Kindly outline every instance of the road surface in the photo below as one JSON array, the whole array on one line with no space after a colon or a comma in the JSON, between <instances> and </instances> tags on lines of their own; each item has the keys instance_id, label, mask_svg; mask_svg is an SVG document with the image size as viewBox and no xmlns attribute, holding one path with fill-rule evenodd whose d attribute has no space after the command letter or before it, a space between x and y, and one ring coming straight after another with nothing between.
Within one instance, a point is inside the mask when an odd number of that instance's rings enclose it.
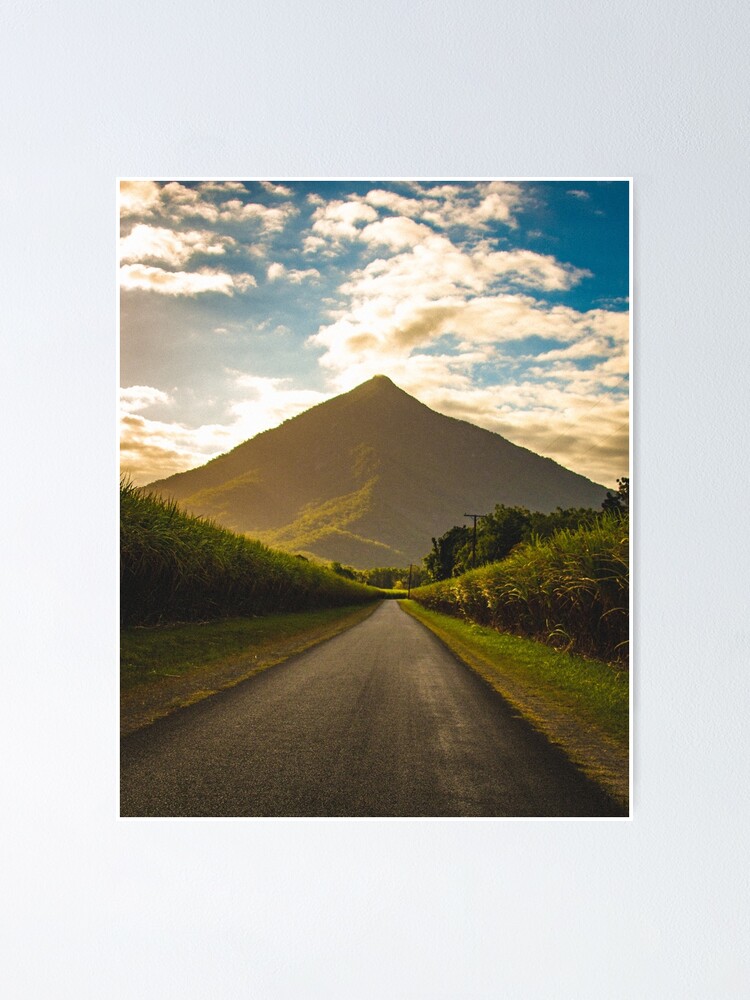
<instances>
[{"instance_id":1,"label":"road surface","mask_svg":"<svg viewBox=\"0 0 750 1000\"><path fill-rule=\"evenodd\" d=\"M368 619L336 637L229 690L180 711L126 737L121 742L121 815L126 816L551 816L603 816L624 814L611 800L513 712L494 691L445 649L432 633L400 609L396 601L385 601Z\"/></svg>"}]
</instances>

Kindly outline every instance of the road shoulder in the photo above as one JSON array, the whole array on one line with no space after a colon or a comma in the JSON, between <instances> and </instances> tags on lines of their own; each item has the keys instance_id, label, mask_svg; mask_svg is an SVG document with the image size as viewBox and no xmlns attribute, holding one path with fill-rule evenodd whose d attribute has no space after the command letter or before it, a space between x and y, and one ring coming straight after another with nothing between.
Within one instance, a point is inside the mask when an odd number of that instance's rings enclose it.
<instances>
[{"instance_id":1,"label":"road shoulder","mask_svg":"<svg viewBox=\"0 0 750 1000\"><path fill-rule=\"evenodd\" d=\"M448 617L426 611L413 601L399 603L402 609L430 630L451 653L475 672L551 743L559 747L575 765L602 788L622 807L629 809L629 757L627 740L618 740L588 721L584 725L573 709L557 703L535 691L510 669L508 664L488 655L472 637L472 628L444 628L441 620ZM457 620L450 619L444 623L449 626Z\"/></svg>"},{"instance_id":2,"label":"road shoulder","mask_svg":"<svg viewBox=\"0 0 750 1000\"><path fill-rule=\"evenodd\" d=\"M365 620L381 605L380 601L352 609L331 610L328 621L315 624L303 624L304 616L300 616L301 627L283 632L265 628L262 635L248 643L242 651L218 659L188 667L179 666L172 674L163 671L147 673L143 680L126 680L121 670L120 707L120 731L123 736L150 725L158 719L234 686L267 669L328 640ZM175 635L180 626L173 626L162 634ZM221 623L209 623L214 628L221 628ZM267 626L270 618L262 623Z\"/></svg>"}]
</instances>

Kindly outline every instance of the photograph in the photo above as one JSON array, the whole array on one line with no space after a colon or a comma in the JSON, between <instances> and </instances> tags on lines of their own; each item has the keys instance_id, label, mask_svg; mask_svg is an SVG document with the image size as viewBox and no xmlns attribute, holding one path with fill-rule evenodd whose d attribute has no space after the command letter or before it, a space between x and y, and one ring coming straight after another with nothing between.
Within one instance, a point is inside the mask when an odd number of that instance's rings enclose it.
<instances>
[{"instance_id":1,"label":"photograph","mask_svg":"<svg viewBox=\"0 0 750 1000\"><path fill-rule=\"evenodd\" d=\"M630 178L332 178L120 177L117 183L120 524L120 817L624 819L630 818L632 721L630 572L632 185Z\"/></svg>"}]
</instances>

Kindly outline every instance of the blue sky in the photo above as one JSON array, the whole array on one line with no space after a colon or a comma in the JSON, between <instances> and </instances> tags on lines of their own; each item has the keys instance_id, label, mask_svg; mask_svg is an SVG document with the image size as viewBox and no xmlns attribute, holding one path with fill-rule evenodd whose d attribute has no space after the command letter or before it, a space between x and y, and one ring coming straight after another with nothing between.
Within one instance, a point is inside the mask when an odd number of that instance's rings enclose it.
<instances>
[{"instance_id":1,"label":"blue sky","mask_svg":"<svg viewBox=\"0 0 750 1000\"><path fill-rule=\"evenodd\" d=\"M156 181L140 179L120 182L120 291L121 457L123 469L139 484L199 465L250 437L381 372L437 411L476 423L609 486L628 472L629 184L625 181Z\"/></svg>"}]
</instances>

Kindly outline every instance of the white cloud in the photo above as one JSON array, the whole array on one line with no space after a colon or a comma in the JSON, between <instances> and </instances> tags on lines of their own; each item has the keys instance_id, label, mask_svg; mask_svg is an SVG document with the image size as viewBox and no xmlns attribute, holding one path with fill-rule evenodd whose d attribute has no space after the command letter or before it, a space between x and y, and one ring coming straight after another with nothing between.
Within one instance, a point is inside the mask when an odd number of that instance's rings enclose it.
<instances>
[{"instance_id":1,"label":"white cloud","mask_svg":"<svg viewBox=\"0 0 750 1000\"><path fill-rule=\"evenodd\" d=\"M170 422L150 419L139 411L154 403L168 401L169 397L156 388L135 386L122 390L124 403L122 407L120 451L122 473L130 475L136 484L143 485L160 478L199 466L261 432L271 428L328 398L329 394L292 388L289 379L263 378L231 370L232 389L235 399L230 408L233 419L229 424L208 424L192 427L178 421Z\"/></svg>"},{"instance_id":2,"label":"white cloud","mask_svg":"<svg viewBox=\"0 0 750 1000\"><path fill-rule=\"evenodd\" d=\"M220 222L233 223L251 222L259 226L263 233L275 233L281 231L298 210L291 202L271 207L248 201L236 196L247 194L247 189L240 182L206 182L195 187L190 187L175 181L160 186L151 181L122 182L120 197L121 213L123 217L135 215L152 215L156 212L176 223L191 219L201 219L205 222L213 224ZM224 194L233 195L227 200L208 200L206 194ZM279 194L282 189L277 189L274 193Z\"/></svg>"},{"instance_id":3,"label":"white cloud","mask_svg":"<svg viewBox=\"0 0 750 1000\"><path fill-rule=\"evenodd\" d=\"M576 189L572 189L565 192L569 195L581 200L588 200L590 197L589 193L583 190Z\"/></svg>"},{"instance_id":4,"label":"white cloud","mask_svg":"<svg viewBox=\"0 0 750 1000\"><path fill-rule=\"evenodd\" d=\"M616 309L629 303L629 296L614 296L612 297L603 297L593 300L603 308L608 309Z\"/></svg>"},{"instance_id":5,"label":"white cloud","mask_svg":"<svg viewBox=\"0 0 750 1000\"><path fill-rule=\"evenodd\" d=\"M197 188L189 188L177 182L170 182L162 187L160 193L162 211L176 221L189 217L199 217L211 222L216 222L219 216L219 211L216 205L204 199L201 191Z\"/></svg>"},{"instance_id":6,"label":"white cloud","mask_svg":"<svg viewBox=\"0 0 750 1000\"><path fill-rule=\"evenodd\" d=\"M242 182L228 181L210 181L199 184L199 190L203 192L222 193L234 193L232 192L244 193L248 192L245 186Z\"/></svg>"},{"instance_id":7,"label":"white cloud","mask_svg":"<svg viewBox=\"0 0 750 1000\"><path fill-rule=\"evenodd\" d=\"M483 347L493 349L499 344L533 337L567 343L593 338L606 349L607 356L616 352L623 360L627 358L627 316L596 311L580 313L565 306L545 307L529 296L501 294L497 295L467 297L447 295L432 299L419 295L399 300L395 297L371 297L359 299L349 310L343 310L333 323L320 329L310 340L313 346L326 348L320 361L323 366L335 371L346 371L365 357L372 357L377 365L377 357L408 357L412 351L429 346L447 334L454 334L461 349L474 351ZM569 359L569 355L558 354L559 358ZM553 353L548 360L557 360Z\"/></svg>"},{"instance_id":8,"label":"white cloud","mask_svg":"<svg viewBox=\"0 0 750 1000\"><path fill-rule=\"evenodd\" d=\"M184 265L193 254L199 253L215 255L223 255L226 251L226 247L237 243L230 237L217 235L207 231L176 232L169 229L156 227L141 223L136 225L129 234L120 240L120 258L122 262L136 262L151 258L158 259L172 266Z\"/></svg>"},{"instance_id":9,"label":"white cloud","mask_svg":"<svg viewBox=\"0 0 750 1000\"><path fill-rule=\"evenodd\" d=\"M525 204L527 197L519 184L503 181L493 181L459 186L446 184L431 187L415 182L407 185L417 197L406 197L393 191L375 188L362 197L352 196L352 200L407 219L421 220L439 229L448 230L454 227L465 227L477 230L487 230L492 223L500 222L511 228L516 228L515 214Z\"/></svg>"},{"instance_id":10,"label":"white cloud","mask_svg":"<svg viewBox=\"0 0 750 1000\"><path fill-rule=\"evenodd\" d=\"M264 378L236 371L231 373L234 377L235 393L238 389L242 396L231 405L231 411L235 418L232 432L238 443L264 430L277 426L282 422L329 398L331 394L322 393L312 390L296 389L291 386L291 378Z\"/></svg>"},{"instance_id":11,"label":"white cloud","mask_svg":"<svg viewBox=\"0 0 750 1000\"><path fill-rule=\"evenodd\" d=\"M546 291L570 288L587 273L531 251L464 251L454 246L446 236L419 232L420 241L407 251L386 259L379 258L355 273L339 290L350 299L348 305L333 312L334 323L321 328L311 340L312 345L328 349L321 362L328 367L344 369L362 349L382 351L414 349L450 332L473 343L494 343L532 336L568 340L576 338L580 315L564 306L546 307L530 296L512 290L517 286ZM408 222L407 236L414 232L415 223L402 219L393 219L367 226L366 230L391 223L394 231ZM585 322L603 325L606 314L599 311Z\"/></svg>"},{"instance_id":12,"label":"white cloud","mask_svg":"<svg viewBox=\"0 0 750 1000\"><path fill-rule=\"evenodd\" d=\"M342 291L356 299L382 297L390 299L432 298L463 292L468 288L478 292L485 287L489 276L485 268L478 268L471 256L455 247L446 236L431 233L407 251L385 259L379 258L353 274L348 282L342 286Z\"/></svg>"},{"instance_id":13,"label":"white cloud","mask_svg":"<svg viewBox=\"0 0 750 1000\"><path fill-rule=\"evenodd\" d=\"M144 485L152 481L201 465L239 443L233 439L231 430L221 425L204 425L196 428L177 422L157 421L136 413L122 413L120 424L120 465L122 473L130 476L137 485Z\"/></svg>"},{"instance_id":14,"label":"white cloud","mask_svg":"<svg viewBox=\"0 0 750 1000\"><path fill-rule=\"evenodd\" d=\"M584 282L590 272L550 256L523 249L497 249L511 244L490 239L500 225L511 229L532 191L510 181L431 185L417 182L398 187L402 193L377 188L336 201L308 195L312 219L299 238L305 253L318 255L317 267L295 269L281 263L271 241L297 212L286 186L261 182L273 207L251 202L248 190L236 182L210 182L193 188L174 182L163 187L147 182L125 182L122 197L123 215L137 223L123 239L122 287L151 290L166 296L194 296L211 291L228 297L255 287L253 275L230 275L221 261L234 242L213 228L243 240L243 252L261 258L268 282L299 284L320 279L326 259L339 253L344 245L361 256L362 266L348 274L332 298L316 298L316 308L329 308L328 319L309 340L329 380L331 392L340 392L382 371L433 408L479 424L609 485L626 472L627 434L628 314L605 308L625 303L601 299L587 313L541 300ZM149 386L130 386L123 397L125 453L153 478L192 467L326 398L326 394L295 390L289 381L231 373L231 423L198 427L148 420L148 407L169 405L171 397ZM219 267L190 272L190 260L195 253L215 253ZM224 314L215 314L216 333L235 328ZM222 349L235 338L216 337ZM276 322L256 316L257 327ZM571 199L586 194L570 189Z\"/></svg>"},{"instance_id":15,"label":"white cloud","mask_svg":"<svg viewBox=\"0 0 750 1000\"><path fill-rule=\"evenodd\" d=\"M243 293L252 288L257 287L257 282L255 278L252 274L244 273L230 275L234 286L239 292Z\"/></svg>"},{"instance_id":16,"label":"white cloud","mask_svg":"<svg viewBox=\"0 0 750 1000\"><path fill-rule=\"evenodd\" d=\"M401 216L391 216L379 221L368 224L361 231L359 235L362 240L373 245L383 245L395 249L414 246L434 235L434 231L427 226Z\"/></svg>"},{"instance_id":17,"label":"white cloud","mask_svg":"<svg viewBox=\"0 0 750 1000\"><path fill-rule=\"evenodd\" d=\"M398 215L406 217L415 217L421 215L428 207L436 207L439 203L434 200L407 198L394 192L381 189L373 189L365 195L363 201L377 208L384 208Z\"/></svg>"},{"instance_id":18,"label":"white cloud","mask_svg":"<svg viewBox=\"0 0 750 1000\"><path fill-rule=\"evenodd\" d=\"M165 392L155 387L136 385L120 389L120 470L139 485L200 465L231 446L231 433L219 424L192 428L181 423L153 419L142 412L157 404L173 403L173 399Z\"/></svg>"},{"instance_id":19,"label":"white cloud","mask_svg":"<svg viewBox=\"0 0 750 1000\"><path fill-rule=\"evenodd\" d=\"M253 221L258 222L264 232L270 233L282 231L289 220L298 212L292 203L275 207L269 207L255 203L244 204L239 201L231 201L223 205L218 217L223 221L232 222Z\"/></svg>"},{"instance_id":20,"label":"white cloud","mask_svg":"<svg viewBox=\"0 0 750 1000\"><path fill-rule=\"evenodd\" d=\"M277 185L267 181L261 181L260 183L264 190L274 195L284 197L291 197L293 193L291 189L282 185Z\"/></svg>"},{"instance_id":21,"label":"white cloud","mask_svg":"<svg viewBox=\"0 0 750 1000\"><path fill-rule=\"evenodd\" d=\"M392 217L368 224L359 234L363 239L393 232L393 245L412 237L414 241L405 251L375 260L353 274L338 290L344 298L331 310L332 322L323 325L308 343L324 351L319 360L338 391L344 391L381 372L390 375L397 384L440 411L484 426L607 484L626 472L627 428L628 314L597 309L581 312L561 304L552 305L528 293L567 290L585 278L589 272L527 250L493 251L487 242L463 249L411 219ZM474 384L475 366L490 364L496 373L497 385L480 388ZM533 343L532 354L520 357L517 349L503 358L499 352L504 343ZM588 423L580 414L596 403L596 420ZM549 351L539 351L539 340L550 342Z\"/></svg>"},{"instance_id":22,"label":"white cloud","mask_svg":"<svg viewBox=\"0 0 750 1000\"><path fill-rule=\"evenodd\" d=\"M267 272L268 280L272 282L283 279L294 284L299 284L305 280L315 280L320 278L320 273L316 268L311 268L303 270L287 269L283 263L278 262L274 262L269 265Z\"/></svg>"},{"instance_id":23,"label":"white cloud","mask_svg":"<svg viewBox=\"0 0 750 1000\"><path fill-rule=\"evenodd\" d=\"M321 237L309 235L303 239L303 252L306 254L317 253L321 253L325 256L329 256L331 252L327 249L329 245L327 240Z\"/></svg>"},{"instance_id":24,"label":"white cloud","mask_svg":"<svg viewBox=\"0 0 750 1000\"><path fill-rule=\"evenodd\" d=\"M513 210L518 206L520 199L520 190L517 185L512 185L501 183L494 183L487 186L487 191L476 209L476 217L484 222L495 221L503 222L509 225L516 225L513 216Z\"/></svg>"},{"instance_id":25,"label":"white cloud","mask_svg":"<svg viewBox=\"0 0 750 1000\"><path fill-rule=\"evenodd\" d=\"M590 271L559 262L552 255L543 255L527 250L511 250L513 251L480 252L473 255L478 268L485 268L491 276L504 279L522 287L544 291L562 291L569 290L585 278L592 276Z\"/></svg>"},{"instance_id":26,"label":"white cloud","mask_svg":"<svg viewBox=\"0 0 750 1000\"><path fill-rule=\"evenodd\" d=\"M153 181L123 180L120 184L120 195L119 200L120 212L123 217L138 215L148 215L159 204L160 194L158 186Z\"/></svg>"},{"instance_id":27,"label":"white cloud","mask_svg":"<svg viewBox=\"0 0 750 1000\"><path fill-rule=\"evenodd\" d=\"M551 386L528 382L482 388L472 387L426 394L425 402L446 414L478 424L503 436L516 443L608 486L614 486L616 477L628 474L629 416L627 395L595 391L591 387Z\"/></svg>"},{"instance_id":28,"label":"white cloud","mask_svg":"<svg viewBox=\"0 0 750 1000\"><path fill-rule=\"evenodd\" d=\"M136 413L155 404L163 404L172 402L168 394L157 388L139 385L120 388L120 410L127 413Z\"/></svg>"},{"instance_id":29,"label":"white cloud","mask_svg":"<svg viewBox=\"0 0 750 1000\"><path fill-rule=\"evenodd\" d=\"M313 214L313 234L320 238L324 238L332 241L334 245L339 245L341 241L354 239L360 234L356 224L372 222L378 218L378 213L374 208L357 200L343 201L332 201L318 207Z\"/></svg>"},{"instance_id":30,"label":"white cloud","mask_svg":"<svg viewBox=\"0 0 750 1000\"><path fill-rule=\"evenodd\" d=\"M492 222L500 222L511 228L516 227L515 212L524 206L526 198L522 187L517 183L504 181L479 182L471 186L443 185L431 188L418 184L412 188L422 196L424 208L419 214L423 220L444 229L460 226L476 229L487 229Z\"/></svg>"},{"instance_id":31,"label":"white cloud","mask_svg":"<svg viewBox=\"0 0 750 1000\"><path fill-rule=\"evenodd\" d=\"M256 285L256 280L252 275L246 274L231 275L226 273L205 271L190 272L178 271L167 271L161 268L136 264L127 264L120 268L120 286L123 291L138 290L150 291L169 296L194 296L198 294L211 292L232 295L235 290L243 292Z\"/></svg>"}]
</instances>

